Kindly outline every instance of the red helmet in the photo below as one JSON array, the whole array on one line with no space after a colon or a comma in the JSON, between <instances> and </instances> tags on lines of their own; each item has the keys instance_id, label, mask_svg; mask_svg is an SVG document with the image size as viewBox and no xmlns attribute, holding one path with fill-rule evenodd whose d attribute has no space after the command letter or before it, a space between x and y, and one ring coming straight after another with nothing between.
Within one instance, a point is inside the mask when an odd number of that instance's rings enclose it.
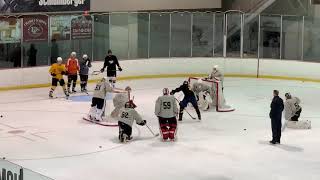
<instances>
[{"instance_id":1,"label":"red helmet","mask_svg":"<svg viewBox=\"0 0 320 180\"><path fill-rule=\"evenodd\" d=\"M169 95L169 89L168 88L164 88L163 91L163 95Z\"/></svg>"}]
</instances>

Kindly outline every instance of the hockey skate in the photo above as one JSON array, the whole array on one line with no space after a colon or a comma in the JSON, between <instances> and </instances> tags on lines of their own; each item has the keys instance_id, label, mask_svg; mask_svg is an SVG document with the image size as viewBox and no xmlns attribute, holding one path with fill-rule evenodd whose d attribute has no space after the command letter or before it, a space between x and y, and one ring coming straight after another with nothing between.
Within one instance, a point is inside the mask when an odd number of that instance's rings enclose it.
<instances>
[{"instance_id":1,"label":"hockey skate","mask_svg":"<svg viewBox=\"0 0 320 180\"><path fill-rule=\"evenodd\" d=\"M51 90L49 93L49 98L51 98L52 100L53 96L53 92Z\"/></svg>"}]
</instances>

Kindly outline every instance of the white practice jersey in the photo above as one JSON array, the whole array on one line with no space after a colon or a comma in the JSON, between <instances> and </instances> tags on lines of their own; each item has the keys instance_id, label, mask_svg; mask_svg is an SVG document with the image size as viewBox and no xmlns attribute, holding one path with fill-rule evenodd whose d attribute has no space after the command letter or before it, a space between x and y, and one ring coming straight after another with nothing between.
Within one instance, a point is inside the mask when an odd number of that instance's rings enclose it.
<instances>
[{"instance_id":1,"label":"white practice jersey","mask_svg":"<svg viewBox=\"0 0 320 180\"><path fill-rule=\"evenodd\" d=\"M196 83L193 83L192 87L192 91L197 95L199 95L200 92L207 92L211 93L212 88L209 86L203 83L198 82L194 82Z\"/></svg>"},{"instance_id":2,"label":"white practice jersey","mask_svg":"<svg viewBox=\"0 0 320 180\"><path fill-rule=\"evenodd\" d=\"M218 70L216 70L210 73L208 78L214 80L218 80L222 82L224 81L224 76L221 72L221 71L217 69Z\"/></svg>"},{"instance_id":3,"label":"white practice jersey","mask_svg":"<svg viewBox=\"0 0 320 180\"><path fill-rule=\"evenodd\" d=\"M129 101L128 93L117 93L115 97L113 99L113 104L115 108L124 108L125 104L125 103Z\"/></svg>"},{"instance_id":4,"label":"white practice jersey","mask_svg":"<svg viewBox=\"0 0 320 180\"><path fill-rule=\"evenodd\" d=\"M130 126L131 128L132 126L134 121L136 121L137 124L138 122L138 124L143 122L142 118L135 109L131 108L122 108L120 112L120 116L119 121L124 123Z\"/></svg>"},{"instance_id":5,"label":"white practice jersey","mask_svg":"<svg viewBox=\"0 0 320 180\"><path fill-rule=\"evenodd\" d=\"M112 92L113 90L113 89L110 83L105 81L99 81L96 86L94 90L93 97L103 99L105 99L107 91L108 92Z\"/></svg>"},{"instance_id":6,"label":"white practice jersey","mask_svg":"<svg viewBox=\"0 0 320 180\"><path fill-rule=\"evenodd\" d=\"M284 104L285 114L285 118L286 120L290 120L296 113L298 111L301 109L300 104L300 99L296 97L292 97L291 99L287 99Z\"/></svg>"},{"instance_id":7,"label":"white practice jersey","mask_svg":"<svg viewBox=\"0 0 320 180\"><path fill-rule=\"evenodd\" d=\"M158 97L158 99L156 100L155 109L155 115L159 117L166 118L170 118L175 117L178 112L177 104L174 96L172 95L165 95Z\"/></svg>"}]
</instances>

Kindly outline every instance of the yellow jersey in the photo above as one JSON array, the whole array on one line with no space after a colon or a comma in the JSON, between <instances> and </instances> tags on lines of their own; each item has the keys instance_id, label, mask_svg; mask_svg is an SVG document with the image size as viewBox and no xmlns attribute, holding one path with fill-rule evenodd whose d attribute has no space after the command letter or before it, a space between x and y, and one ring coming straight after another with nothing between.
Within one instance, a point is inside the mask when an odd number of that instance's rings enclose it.
<instances>
[{"instance_id":1,"label":"yellow jersey","mask_svg":"<svg viewBox=\"0 0 320 180\"><path fill-rule=\"evenodd\" d=\"M55 74L56 75L52 77L57 79L59 79L57 80L63 79L63 74L67 73L66 72L66 68L64 64L61 64L56 63L52 64L49 70L50 75L51 74Z\"/></svg>"}]
</instances>

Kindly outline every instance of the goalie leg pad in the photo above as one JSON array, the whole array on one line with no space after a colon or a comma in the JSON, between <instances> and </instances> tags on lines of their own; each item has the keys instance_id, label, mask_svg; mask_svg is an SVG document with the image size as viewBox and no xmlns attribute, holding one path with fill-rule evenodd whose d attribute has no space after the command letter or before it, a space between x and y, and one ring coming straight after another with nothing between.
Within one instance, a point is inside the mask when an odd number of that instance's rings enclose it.
<instances>
[{"instance_id":1,"label":"goalie leg pad","mask_svg":"<svg viewBox=\"0 0 320 180\"><path fill-rule=\"evenodd\" d=\"M311 129L311 121L307 120L305 121L287 121L286 125L287 125L288 128L297 129Z\"/></svg>"},{"instance_id":2,"label":"goalie leg pad","mask_svg":"<svg viewBox=\"0 0 320 180\"><path fill-rule=\"evenodd\" d=\"M160 130L163 140L167 140L169 137L169 128L168 128L170 124L169 123L168 118L165 118L159 117Z\"/></svg>"},{"instance_id":3,"label":"goalie leg pad","mask_svg":"<svg viewBox=\"0 0 320 180\"><path fill-rule=\"evenodd\" d=\"M172 140L176 139L175 138L176 133L177 129L177 122L176 117L171 117L173 118L168 119L169 125L169 138Z\"/></svg>"}]
</instances>

